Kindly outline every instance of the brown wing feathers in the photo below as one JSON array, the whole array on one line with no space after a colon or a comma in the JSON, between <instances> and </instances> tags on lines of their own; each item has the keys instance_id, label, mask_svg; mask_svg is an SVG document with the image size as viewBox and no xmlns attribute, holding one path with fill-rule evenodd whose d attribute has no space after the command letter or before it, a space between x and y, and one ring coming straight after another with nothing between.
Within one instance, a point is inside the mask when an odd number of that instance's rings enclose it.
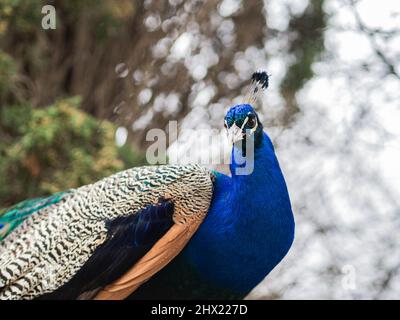
<instances>
[{"instance_id":1,"label":"brown wing feathers","mask_svg":"<svg viewBox=\"0 0 400 320\"><path fill-rule=\"evenodd\" d=\"M127 297L133 292L142 284L148 280L156 273L168 264L171 260L177 256L187 243L201 224L202 220L194 220L187 224L174 224L168 232L154 245L150 251L135 264L132 268L116 281L106 287L97 294L95 298L97 300L110 300L123 299Z\"/></svg>"}]
</instances>

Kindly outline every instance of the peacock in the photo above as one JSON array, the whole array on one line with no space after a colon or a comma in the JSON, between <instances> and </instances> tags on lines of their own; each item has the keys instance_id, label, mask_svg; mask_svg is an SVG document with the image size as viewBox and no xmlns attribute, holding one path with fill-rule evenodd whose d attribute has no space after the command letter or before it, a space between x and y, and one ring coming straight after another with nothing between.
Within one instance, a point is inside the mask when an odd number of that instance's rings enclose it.
<instances>
[{"instance_id":1,"label":"peacock","mask_svg":"<svg viewBox=\"0 0 400 320\"><path fill-rule=\"evenodd\" d=\"M243 299L282 260L289 250L294 239L295 223L286 183L270 138L263 130L263 126L255 109L255 104L258 94L268 87L268 74L262 70L253 74L249 95L245 103L232 106L225 115L224 123L232 148L229 175L194 164L186 165L167 165L136 167L112 175L92 184L43 198L28 200L0 212L0 299L96 299L100 300L125 299Z\"/></svg>"}]
</instances>

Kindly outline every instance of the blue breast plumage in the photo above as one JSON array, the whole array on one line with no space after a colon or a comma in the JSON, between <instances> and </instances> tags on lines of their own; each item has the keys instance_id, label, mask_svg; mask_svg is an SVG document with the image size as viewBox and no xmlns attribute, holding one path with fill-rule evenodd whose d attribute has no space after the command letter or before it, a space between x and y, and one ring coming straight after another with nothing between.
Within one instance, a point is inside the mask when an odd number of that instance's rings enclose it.
<instances>
[{"instance_id":1,"label":"blue breast plumage","mask_svg":"<svg viewBox=\"0 0 400 320\"><path fill-rule=\"evenodd\" d=\"M252 174L239 176L235 175L235 163L231 167L232 178L220 173L216 173L212 200L208 214L197 232L177 259L131 296L136 299L145 298L208 299L240 299L246 296L283 258L289 250L294 238L294 219L285 182L271 142L266 133L261 133L262 141L255 151L255 166Z\"/></svg>"}]
</instances>

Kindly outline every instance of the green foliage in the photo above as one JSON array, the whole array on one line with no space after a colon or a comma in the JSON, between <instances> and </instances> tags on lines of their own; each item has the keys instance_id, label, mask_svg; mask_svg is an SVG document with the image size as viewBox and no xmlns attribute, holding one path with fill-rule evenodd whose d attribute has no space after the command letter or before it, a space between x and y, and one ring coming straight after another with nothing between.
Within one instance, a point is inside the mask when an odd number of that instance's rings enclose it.
<instances>
[{"instance_id":1,"label":"green foliage","mask_svg":"<svg viewBox=\"0 0 400 320\"><path fill-rule=\"evenodd\" d=\"M127 147L120 150L116 147L114 139L115 127L110 123L106 121L101 122L89 115L78 109L80 103L78 98L63 99L46 108L36 109L28 105L18 105L0 108L0 205L4 206L12 204L30 197L46 195L91 183L130 166L143 164L145 159Z\"/></svg>"},{"instance_id":2,"label":"green foliage","mask_svg":"<svg viewBox=\"0 0 400 320\"><path fill-rule=\"evenodd\" d=\"M21 50L11 56L0 49L0 207L5 207L32 197L44 196L95 182L104 177L126 168L145 164L144 155L127 145L122 148L117 147L114 140L115 126L107 121L101 121L80 110L80 101L77 97L61 100L45 108L36 108L25 92L31 92L31 81L26 76L22 77L19 69L23 66L34 73L40 70L47 70L45 66L49 57L37 48L39 42L33 40L40 25L42 15L39 9L46 1L38 0L27 1L9 0L0 0L0 43L26 44L20 46ZM84 2L73 0L58 7L57 14L67 11L72 14L68 16L72 19L74 14L81 12L75 8L79 6L87 7L90 3L94 4L95 0L89 0ZM118 18L118 12L108 12L104 3L101 12L95 15L101 20L102 15L109 14L111 23ZM63 19L58 19L58 25L62 31ZM19 41L8 41L12 38ZM109 30L107 26L101 27ZM126 2L121 0L121 5Z\"/></svg>"},{"instance_id":3,"label":"green foliage","mask_svg":"<svg viewBox=\"0 0 400 320\"><path fill-rule=\"evenodd\" d=\"M120 25L124 23L126 18L132 15L135 9L134 4L131 0L105 1L89 0L68 0L55 4L57 16L57 25L61 28L72 22L76 23L82 19L82 16L90 12L90 16L86 16L85 19L90 19L94 34L99 42L117 34ZM33 41L41 29L41 21L43 17L41 10L42 6L53 3L43 0L31 0L27 1L15 0L0 0L0 37L7 31L12 32L13 36L17 36L25 41Z\"/></svg>"},{"instance_id":4,"label":"green foliage","mask_svg":"<svg viewBox=\"0 0 400 320\"><path fill-rule=\"evenodd\" d=\"M7 54L0 50L0 99L4 98L5 95L12 89L13 83L16 73L16 67L14 62L12 58L8 55Z\"/></svg>"},{"instance_id":5,"label":"green foliage","mask_svg":"<svg viewBox=\"0 0 400 320\"><path fill-rule=\"evenodd\" d=\"M124 164L124 168L129 168L141 165L146 165L148 164L146 158L145 153L140 151L132 146L133 145L126 144L125 145L119 148L118 149L118 157Z\"/></svg>"},{"instance_id":6,"label":"green foliage","mask_svg":"<svg viewBox=\"0 0 400 320\"><path fill-rule=\"evenodd\" d=\"M0 53L5 52L12 56L18 68L18 84L3 86L5 77L0 80L0 105L15 105L26 100L31 102L33 106L45 106L50 104L60 97L79 95L83 96L83 100L87 101L87 91L98 91L89 89L81 90L83 81L89 88L93 88L90 82L97 84L99 80L89 73L87 78L83 79L80 73L90 69L95 73L110 69L110 65L105 63L103 56L108 54L115 41L127 27L137 9L137 3L131 0L106 1L88 0L49 1L43 0L0 0ZM41 9L46 5L53 5L56 10L56 29L46 30L42 29L42 20L44 16ZM9 69L8 65L4 70L0 56L0 74ZM92 114L105 114L94 112L91 108ZM92 107L84 105L87 110Z\"/></svg>"},{"instance_id":7,"label":"green foliage","mask_svg":"<svg viewBox=\"0 0 400 320\"><path fill-rule=\"evenodd\" d=\"M40 4L44 2L40 0L31 0L27 1L15 0L0 0L0 9L1 23L4 25L0 29L0 35L6 31L18 28L18 31L31 32L33 31L32 27L41 21L42 16L40 8L43 6Z\"/></svg>"}]
</instances>

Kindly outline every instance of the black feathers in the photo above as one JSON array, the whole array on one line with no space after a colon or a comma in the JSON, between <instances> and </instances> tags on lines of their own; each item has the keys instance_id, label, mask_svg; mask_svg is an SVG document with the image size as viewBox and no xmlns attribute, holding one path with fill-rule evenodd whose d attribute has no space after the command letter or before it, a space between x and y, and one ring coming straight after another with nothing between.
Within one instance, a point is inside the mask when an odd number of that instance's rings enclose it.
<instances>
[{"instance_id":1,"label":"black feathers","mask_svg":"<svg viewBox=\"0 0 400 320\"><path fill-rule=\"evenodd\" d=\"M76 299L80 297L89 298L95 295L99 289L116 280L121 276L149 251L154 244L160 239L173 224L172 215L173 217L174 206L171 201L162 200L156 205L150 205L134 214L113 219L106 223L108 234L106 241L96 249L89 259L71 280L54 292L42 296L38 299Z\"/></svg>"},{"instance_id":2,"label":"black feathers","mask_svg":"<svg viewBox=\"0 0 400 320\"><path fill-rule=\"evenodd\" d=\"M256 103L264 89L268 88L269 82L269 78L268 74L264 71L257 71L252 74L251 83L248 93L245 99L245 103L254 106L255 109L256 107Z\"/></svg>"},{"instance_id":3,"label":"black feathers","mask_svg":"<svg viewBox=\"0 0 400 320\"><path fill-rule=\"evenodd\" d=\"M268 74L264 71L257 71L253 73L252 78L252 82L258 83L260 84L262 89L264 89L268 88L269 82L269 78Z\"/></svg>"}]
</instances>

